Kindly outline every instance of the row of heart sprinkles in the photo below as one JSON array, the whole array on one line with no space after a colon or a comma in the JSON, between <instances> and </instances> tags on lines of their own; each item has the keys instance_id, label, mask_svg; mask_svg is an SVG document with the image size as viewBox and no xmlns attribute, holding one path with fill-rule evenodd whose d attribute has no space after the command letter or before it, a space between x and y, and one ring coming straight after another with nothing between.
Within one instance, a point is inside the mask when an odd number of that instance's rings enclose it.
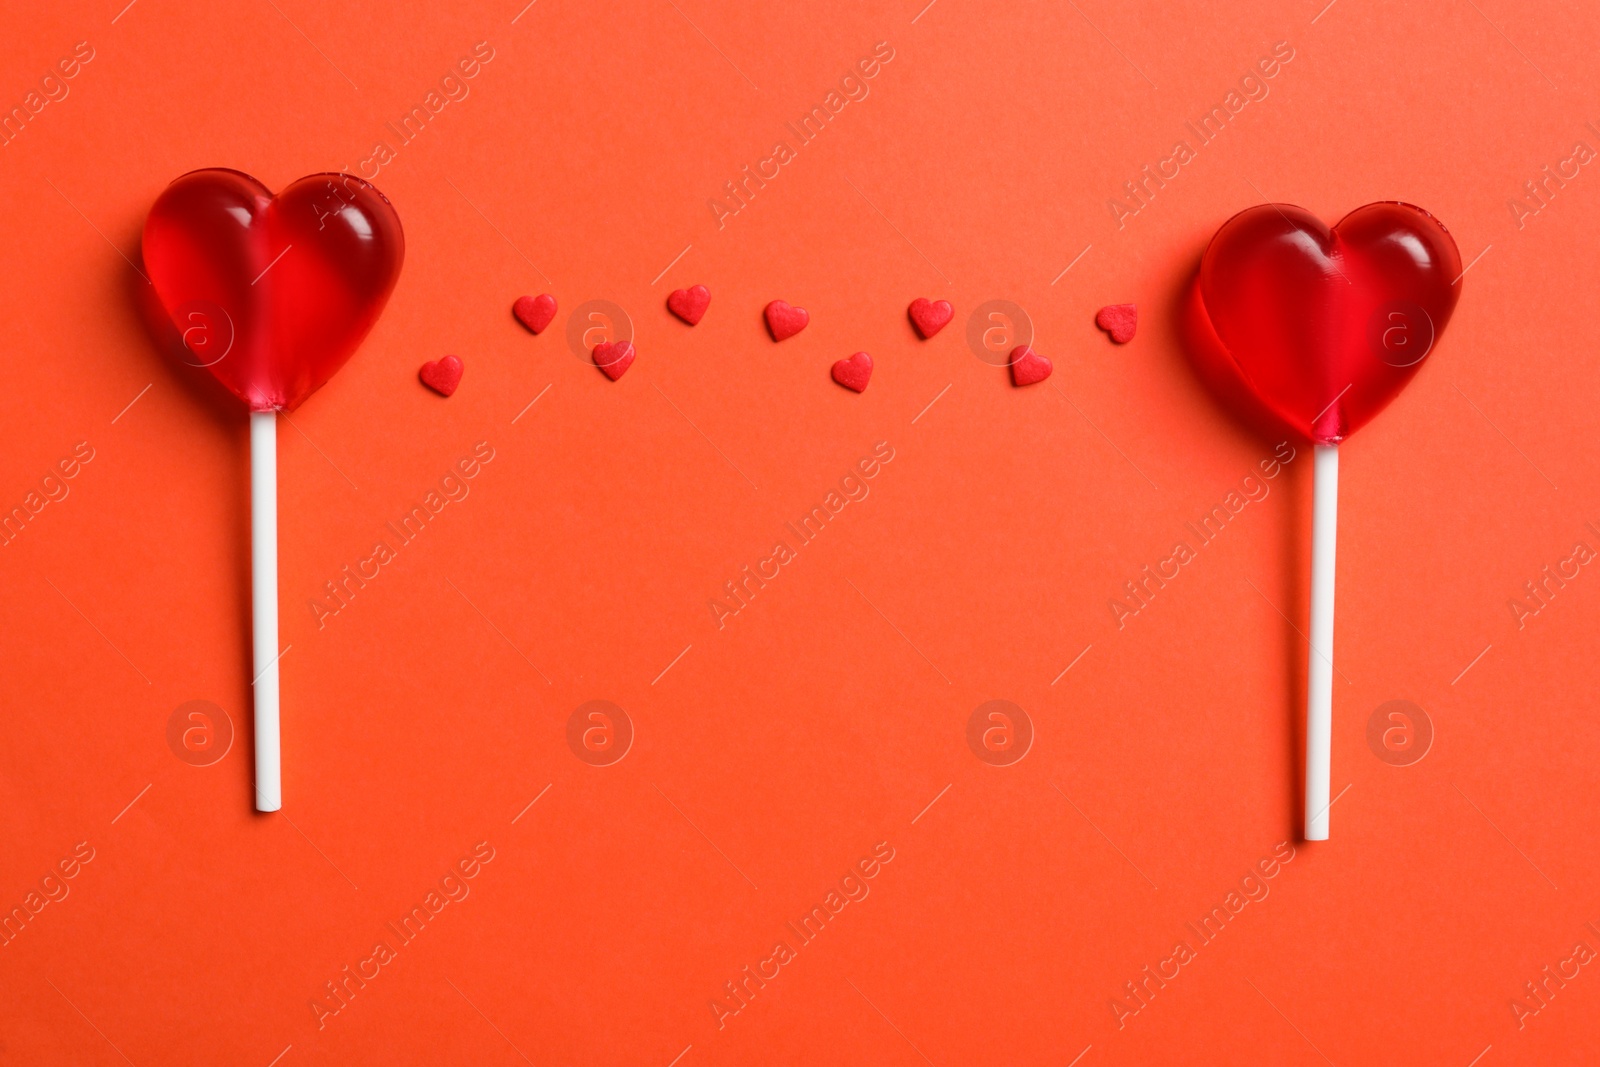
<instances>
[{"instance_id":1,"label":"row of heart sprinkles","mask_svg":"<svg viewBox=\"0 0 1600 1067\"><path fill-rule=\"evenodd\" d=\"M909 303L906 314L921 340L931 339L953 319L954 309L949 301L918 298ZM804 330L810 321L809 311L780 300L769 301L762 314L773 342L780 342ZM1008 364L1014 386L1021 387L1044 381L1053 371L1053 362L1024 344L1011 351ZM511 307L514 317L535 336L545 330L554 319L559 305L552 295L545 293L535 296L523 295ZM465 365L458 356L448 355L423 365L418 375L421 382L442 396L451 396L460 384ZM697 326L709 308L712 297L706 285L675 290L667 297L666 308L689 327ZM610 380L617 381L632 365L638 355L631 341L607 341L593 346L593 362ZM874 364L869 352L860 351L831 365L831 377L838 385L858 393L864 392L870 382ZM1101 307L1094 321L1118 345L1131 341L1137 328L1137 307L1133 303Z\"/></svg>"}]
</instances>

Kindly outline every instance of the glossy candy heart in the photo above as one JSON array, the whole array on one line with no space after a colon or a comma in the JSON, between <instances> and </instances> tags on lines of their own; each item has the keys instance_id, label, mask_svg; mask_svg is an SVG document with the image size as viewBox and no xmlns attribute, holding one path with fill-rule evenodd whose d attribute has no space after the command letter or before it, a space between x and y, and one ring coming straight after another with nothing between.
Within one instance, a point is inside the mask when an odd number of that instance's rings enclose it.
<instances>
[{"instance_id":1,"label":"glossy candy heart","mask_svg":"<svg viewBox=\"0 0 1600 1067\"><path fill-rule=\"evenodd\" d=\"M1461 262L1454 240L1440 223L1420 208L1397 202L1379 202L1354 210L1331 229L1307 211L1290 205L1261 205L1237 214L1219 229L1203 256L1190 318L1192 347L1203 376L1250 419L1268 416L1323 444L1337 444L1376 416L1414 376L1448 322L1460 293Z\"/></svg>"},{"instance_id":2,"label":"glossy candy heart","mask_svg":"<svg viewBox=\"0 0 1600 1067\"><path fill-rule=\"evenodd\" d=\"M170 184L153 205L143 230L143 260L160 305L183 340L185 362L205 368L254 411L293 410L347 361L376 321L398 279L405 243L399 218L386 198L371 184L344 174L315 174L297 180L275 196L254 178L234 170L210 169L187 173Z\"/></svg>"}]
</instances>

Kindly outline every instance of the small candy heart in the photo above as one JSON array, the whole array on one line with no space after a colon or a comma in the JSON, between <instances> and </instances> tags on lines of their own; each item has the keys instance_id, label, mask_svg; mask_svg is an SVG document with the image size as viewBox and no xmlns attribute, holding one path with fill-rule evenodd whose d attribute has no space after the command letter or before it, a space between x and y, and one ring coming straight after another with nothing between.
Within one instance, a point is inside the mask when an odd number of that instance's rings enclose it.
<instances>
[{"instance_id":1,"label":"small candy heart","mask_svg":"<svg viewBox=\"0 0 1600 1067\"><path fill-rule=\"evenodd\" d=\"M767 325L774 341L781 341L799 332L809 324L809 314L805 309L793 306L781 300L774 300L767 305L764 312Z\"/></svg>"},{"instance_id":2,"label":"small candy heart","mask_svg":"<svg viewBox=\"0 0 1600 1067\"><path fill-rule=\"evenodd\" d=\"M839 360L832 365L831 374L835 382L858 393L863 392L868 386L873 369L873 361L867 352L861 351L846 359Z\"/></svg>"},{"instance_id":3,"label":"small candy heart","mask_svg":"<svg viewBox=\"0 0 1600 1067\"><path fill-rule=\"evenodd\" d=\"M444 397L449 397L457 390L463 374L464 364L456 355L447 355L438 360L426 363L420 368L419 377L422 383Z\"/></svg>"},{"instance_id":4,"label":"small candy heart","mask_svg":"<svg viewBox=\"0 0 1600 1067\"><path fill-rule=\"evenodd\" d=\"M947 300L934 302L919 297L909 305L908 314L919 335L924 339L931 338L953 319L953 307Z\"/></svg>"},{"instance_id":5,"label":"small candy heart","mask_svg":"<svg viewBox=\"0 0 1600 1067\"><path fill-rule=\"evenodd\" d=\"M1019 387L1038 383L1049 377L1054 367L1050 360L1036 353L1028 346L1018 346L1011 354L1011 372L1014 385Z\"/></svg>"},{"instance_id":6,"label":"small candy heart","mask_svg":"<svg viewBox=\"0 0 1600 1067\"><path fill-rule=\"evenodd\" d=\"M596 345L593 351L594 361L612 382L618 380L632 365L636 357L636 351L630 341L608 342Z\"/></svg>"},{"instance_id":7,"label":"small candy heart","mask_svg":"<svg viewBox=\"0 0 1600 1067\"><path fill-rule=\"evenodd\" d=\"M513 306L513 314L525 327L535 334L541 333L552 321L557 311L557 303L550 294L541 294L535 297L525 295L517 299Z\"/></svg>"},{"instance_id":8,"label":"small candy heart","mask_svg":"<svg viewBox=\"0 0 1600 1067\"><path fill-rule=\"evenodd\" d=\"M1098 327L1108 333L1111 339L1118 344L1125 344L1134 337L1137 325L1137 306L1133 304L1109 305L1100 309L1095 320Z\"/></svg>"},{"instance_id":9,"label":"small candy heart","mask_svg":"<svg viewBox=\"0 0 1600 1067\"><path fill-rule=\"evenodd\" d=\"M667 307L673 314L689 325L693 326L698 324L708 308L711 298L709 291L704 285L697 285L687 290L681 289L673 291L668 297Z\"/></svg>"}]
</instances>

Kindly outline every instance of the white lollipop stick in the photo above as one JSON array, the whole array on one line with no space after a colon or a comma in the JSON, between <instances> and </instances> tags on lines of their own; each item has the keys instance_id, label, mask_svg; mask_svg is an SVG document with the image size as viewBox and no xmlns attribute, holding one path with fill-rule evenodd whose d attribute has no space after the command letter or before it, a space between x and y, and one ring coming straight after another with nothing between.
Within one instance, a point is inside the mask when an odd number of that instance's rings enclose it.
<instances>
[{"instance_id":1,"label":"white lollipop stick","mask_svg":"<svg viewBox=\"0 0 1600 1067\"><path fill-rule=\"evenodd\" d=\"M1338 446L1319 444L1314 445L1314 489L1307 710L1305 788L1305 839L1312 842L1329 839L1333 654L1338 473Z\"/></svg>"},{"instance_id":2,"label":"white lollipop stick","mask_svg":"<svg viewBox=\"0 0 1600 1067\"><path fill-rule=\"evenodd\" d=\"M279 710L276 450L276 412L250 412L251 461L252 602L253 622L255 770L256 809L265 813L281 809Z\"/></svg>"}]
</instances>

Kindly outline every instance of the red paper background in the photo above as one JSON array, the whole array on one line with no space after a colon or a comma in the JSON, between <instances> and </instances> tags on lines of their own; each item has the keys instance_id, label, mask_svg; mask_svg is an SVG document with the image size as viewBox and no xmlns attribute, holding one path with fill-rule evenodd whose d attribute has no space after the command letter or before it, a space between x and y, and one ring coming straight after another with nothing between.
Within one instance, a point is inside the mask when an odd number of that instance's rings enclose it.
<instances>
[{"instance_id":1,"label":"red paper background","mask_svg":"<svg viewBox=\"0 0 1600 1067\"><path fill-rule=\"evenodd\" d=\"M1597 135L1599 15L1577 4L1132 4L745 5L694 0L632 5L205 4L114 0L17 11L0 46L0 105L18 107L80 40L94 55L0 150L8 238L0 248L0 502L9 514L80 441L94 456L0 551L5 737L0 753L0 905L19 908L80 841L94 856L0 951L0 1061L23 1064L670 1063L1579 1063L1600 1044L1600 974L1573 959L1576 942L1600 952L1595 698L1600 583L1589 565L1521 620L1508 603L1600 532L1600 464L1593 445L1597 178L1590 164L1518 213L1507 205ZM1107 604L1273 452L1218 411L1182 359L1176 304L1208 236L1231 212L1270 197L1334 217L1375 198L1421 203L1450 225L1470 266L1454 323L1408 392L1343 451L1332 842L1297 842L1310 482L1305 451L1123 627ZM280 429L284 813L250 812L247 436L243 411L151 344L137 316L139 227L165 181L196 166L237 166L276 187L313 170L362 167L380 138L398 148L375 178L405 220L409 258L388 311L356 359ZM308 604L481 441L495 456L396 559L321 627ZM880 443L895 458L721 630L707 604ZM894 855L853 902L721 1028L710 1004L881 841ZM1294 57L1120 229L1108 205L1280 43ZM734 216L707 207L881 41L894 58ZM335 1014L311 1006L481 841L494 859ZM1021 391L967 346L969 316L996 298L1024 307L1055 376ZM569 315L599 298L627 309L640 358L616 385L568 350ZM966 742L973 709L999 698L1022 706L1036 735L1020 763L987 766ZM620 763L595 768L568 747L567 719L591 699L625 708L636 738ZM191 699L222 707L238 737L214 766L189 766L167 744L168 719ZM1425 759L1394 767L1367 744L1369 717L1396 698L1421 706L1436 733ZM409 144L388 129L482 41L494 56ZM1296 851L1209 945L1188 931L1283 841ZM1111 1003L1182 938L1196 955L1121 1026ZM957 320L929 343L915 340L903 311L916 295L952 300ZM776 296L811 310L810 329L779 346L764 336L759 309ZM445 401L417 385L416 368L448 351L465 359L462 389ZM546 290L563 311L537 339L509 317L514 297ZM1139 337L1119 349L1092 327L1097 307L1138 302ZM693 331L665 313L667 292L701 282L715 298ZM862 348L877 362L863 396L830 383L829 364ZM1511 1004L1547 966L1573 973L1521 1026Z\"/></svg>"}]
</instances>

